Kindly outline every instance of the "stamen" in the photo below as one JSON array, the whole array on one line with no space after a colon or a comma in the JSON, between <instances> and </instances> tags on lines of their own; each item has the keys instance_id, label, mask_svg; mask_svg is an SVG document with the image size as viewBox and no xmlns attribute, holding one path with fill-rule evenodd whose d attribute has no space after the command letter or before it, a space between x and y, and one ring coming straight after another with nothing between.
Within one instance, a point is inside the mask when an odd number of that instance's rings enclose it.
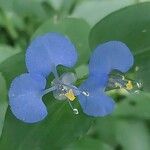
<instances>
[{"instance_id":1,"label":"stamen","mask_svg":"<svg viewBox=\"0 0 150 150\"><path fill-rule=\"evenodd\" d=\"M89 93L87 91L83 91L79 90L77 87L70 85L66 85L68 84L60 83L63 85L70 88L70 89L74 90L80 94L83 94L85 96L89 96Z\"/></svg>"},{"instance_id":2,"label":"stamen","mask_svg":"<svg viewBox=\"0 0 150 150\"><path fill-rule=\"evenodd\" d=\"M130 81L130 79L126 85L126 90L130 92L133 92L138 94L142 88L142 83L140 82Z\"/></svg>"},{"instance_id":3,"label":"stamen","mask_svg":"<svg viewBox=\"0 0 150 150\"><path fill-rule=\"evenodd\" d=\"M132 80L129 80L126 85L126 89L128 90L132 90L133 89L133 85L131 81Z\"/></svg>"},{"instance_id":4,"label":"stamen","mask_svg":"<svg viewBox=\"0 0 150 150\"><path fill-rule=\"evenodd\" d=\"M74 108L76 109L73 109L74 114L77 114L75 115L79 114L78 109Z\"/></svg>"},{"instance_id":5,"label":"stamen","mask_svg":"<svg viewBox=\"0 0 150 150\"><path fill-rule=\"evenodd\" d=\"M89 93L88 92L79 90L77 87L71 84L67 84L63 83L63 81L59 77L55 66L53 66L52 70L55 77L55 79L50 83L52 83L52 87L53 86L56 88L52 89L45 90L44 94L49 92L50 91L56 90L55 95L57 95L58 97L55 96L56 100L57 98L58 100L60 95L61 99L61 100L65 100L67 97L68 101L74 101L77 95L82 94L85 96L89 96ZM70 105L75 114L78 114L78 110L73 108L70 102L69 103Z\"/></svg>"},{"instance_id":6,"label":"stamen","mask_svg":"<svg viewBox=\"0 0 150 150\"><path fill-rule=\"evenodd\" d=\"M44 90L42 95L44 95L53 91L56 90L56 86L53 86L49 88L45 90Z\"/></svg>"},{"instance_id":7,"label":"stamen","mask_svg":"<svg viewBox=\"0 0 150 150\"><path fill-rule=\"evenodd\" d=\"M70 106L73 111L73 113L77 115L78 113L79 115L78 109L74 108L69 100L68 101L68 102Z\"/></svg>"},{"instance_id":8,"label":"stamen","mask_svg":"<svg viewBox=\"0 0 150 150\"><path fill-rule=\"evenodd\" d=\"M136 82L137 87L140 89L144 86L143 85L141 82Z\"/></svg>"},{"instance_id":9,"label":"stamen","mask_svg":"<svg viewBox=\"0 0 150 150\"><path fill-rule=\"evenodd\" d=\"M70 101L74 101L76 97L75 96L72 89L70 89L65 95Z\"/></svg>"},{"instance_id":10,"label":"stamen","mask_svg":"<svg viewBox=\"0 0 150 150\"><path fill-rule=\"evenodd\" d=\"M89 92L85 91L82 91L81 93L86 96L89 96Z\"/></svg>"}]
</instances>

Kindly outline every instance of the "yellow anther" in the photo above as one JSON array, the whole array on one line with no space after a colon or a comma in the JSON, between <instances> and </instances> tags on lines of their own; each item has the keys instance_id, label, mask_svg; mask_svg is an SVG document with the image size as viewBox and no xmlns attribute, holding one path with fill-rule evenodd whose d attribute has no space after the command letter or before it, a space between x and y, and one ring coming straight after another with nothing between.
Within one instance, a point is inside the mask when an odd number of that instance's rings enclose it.
<instances>
[{"instance_id":1,"label":"yellow anther","mask_svg":"<svg viewBox=\"0 0 150 150\"><path fill-rule=\"evenodd\" d=\"M128 90L132 90L133 89L133 85L131 81L129 80L127 84L126 85L126 89Z\"/></svg>"},{"instance_id":2,"label":"yellow anther","mask_svg":"<svg viewBox=\"0 0 150 150\"><path fill-rule=\"evenodd\" d=\"M76 97L75 96L72 89L70 89L65 95L70 101L74 101Z\"/></svg>"}]
</instances>

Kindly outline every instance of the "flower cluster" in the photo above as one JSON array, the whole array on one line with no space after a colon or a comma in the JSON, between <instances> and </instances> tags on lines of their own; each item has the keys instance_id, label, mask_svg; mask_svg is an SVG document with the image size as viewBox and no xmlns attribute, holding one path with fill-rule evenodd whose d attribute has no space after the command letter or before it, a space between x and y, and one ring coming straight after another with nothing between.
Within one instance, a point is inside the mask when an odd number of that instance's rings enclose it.
<instances>
[{"instance_id":1,"label":"flower cluster","mask_svg":"<svg viewBox=\"0 0 150 150\"><path fill-rule=\"evenodd\" d=\"M126 72L130 69L133 64L133 57L130 51L127 46L123 43L118 41L111 41L97 46L90 58L89 65L89 75L87 79L78 87L74 86L76 79L75 75L72 73L65 73L59 76L57 72L57 66L62 65L68 67L73 67L76 63L78 56L75 47L70 40L66 37L57 33L48 33L44 35L37 37L30 45L27 49L26 54L26 64L28 72L17 77L12 81L9 92L9 103L12 111L15 116L19 119L23 121L28 123L32 123L40 121L45 118L47 114L47 110L45 105L42 100L42 97L49 92L53 92L54 97L59 100L67 100L75 113L77 114L78 110L73 108L70 101L74 101L77 96L80 103L84 113L91 116L104 116L110 114L114 109L115 104L111 97L107 96L105 92L106 87L109 79L109 74L112 70L116 69L122 72ZM50 73L54 73L54 80L53 80L50 88L46 89L46 79Z\"/></svg>"}]
</instances>

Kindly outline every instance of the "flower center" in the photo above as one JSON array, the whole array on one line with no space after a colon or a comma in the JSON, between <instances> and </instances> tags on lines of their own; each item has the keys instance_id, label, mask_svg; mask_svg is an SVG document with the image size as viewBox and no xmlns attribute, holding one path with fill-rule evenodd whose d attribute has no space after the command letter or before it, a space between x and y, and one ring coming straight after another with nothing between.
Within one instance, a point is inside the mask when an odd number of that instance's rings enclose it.
<instances>
[{"instance_id":1,"label":"flower center","mask_svg":"<svg viewBox=\"0 0 150 150\"><path fill-rule=\"evenodd\" d=\"M109 75L109 79L106 90L119 89L117 88L122 89L124 89L129 92L133 92L136 93L142 88L142 84L141 82L137 82L133 80L126 78L122 73L118 72L117 73L115 72L116 73L112 73Z\"/></svg>"},{"instance_id":2,"label":"flower center","mask_svg":"<svg viewBox=\"0 0 150 150\"><path fill-rule=\"evenodd\" d=\"M67 100L70 106L74 113L74 114L78 114L78 109L74 108L72 104L70 103L75 100L77 95L82 94L85 96L89 96L89 93L88 92L79 90L76 86L73 85L73 84L76 80L75 75L72 73L66 73L62 75L61 74L60 78L55 67L52 70L53 73L55 78L54 79L51 83L51 87L47 89L43 92L43 96L44 95L50 92L53 92L54 97L59 100Z\"/></svg>"},{"instance_id":3,"label":"flower center","mask_svg":"<svg viewBox=\"0 0 150 150\"><path fill-rule=\"evenodd\" d=\"M73 101L75 100L77 93L76 95L75 89L77 92L78 88L74 87L76 86L64 84L61 80L55 79L52 81L52 86L55 86L56 88L56 90L54 92L54 96L56 99L63 100L67 98L68 100Z\"/></svg>"}]
</instances>

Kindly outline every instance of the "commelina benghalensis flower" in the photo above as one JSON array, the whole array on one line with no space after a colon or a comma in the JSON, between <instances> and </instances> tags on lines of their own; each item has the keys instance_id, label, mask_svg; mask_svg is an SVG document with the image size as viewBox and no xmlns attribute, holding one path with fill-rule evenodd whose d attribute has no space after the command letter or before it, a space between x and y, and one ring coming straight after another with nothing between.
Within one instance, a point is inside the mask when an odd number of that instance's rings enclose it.
<instances>
[{"instance_id":1,"label":"commelina benghalensis flower","mask_svg":"<svg viewBox=\"0 0 150 150\"><path fill-rule=\"evenodd\" d=\"M57 66L62 65L66 67L72 67L76 64L78 56L75 47L71 41L67 37L57 33L48 33L38 37L34 40L32 42L27 49L26 54L26 64L28 72L16 77L12 82L10 87L9 94L9 103L12 113L19 119L25 122L30 123L34 123L43 120L47 115L47 110L45 105L42 100L42 96L52 91L55 98L61 100L67 99L70 105L75 113L77 114L79 110L72 108L71 102L77 97L85 114L96 117L99 116L104 116L110 114L114 110L115 104L112 98L106 95L105 90L108 83L109 78L109 74L113 69L118 70L124 73L128 71L132 67L134 59L128 47L124 43L117 41L110 41L105 43L101 45L98 45L91 56L89 63L89 75L87 79L78 87L74 86L76 79L75 74L67 72L59 76L57 72ZM54 78L52 82L50 88L46 89L46 80L50 73L54 73Z\"/></svg>"}]
</instances>

